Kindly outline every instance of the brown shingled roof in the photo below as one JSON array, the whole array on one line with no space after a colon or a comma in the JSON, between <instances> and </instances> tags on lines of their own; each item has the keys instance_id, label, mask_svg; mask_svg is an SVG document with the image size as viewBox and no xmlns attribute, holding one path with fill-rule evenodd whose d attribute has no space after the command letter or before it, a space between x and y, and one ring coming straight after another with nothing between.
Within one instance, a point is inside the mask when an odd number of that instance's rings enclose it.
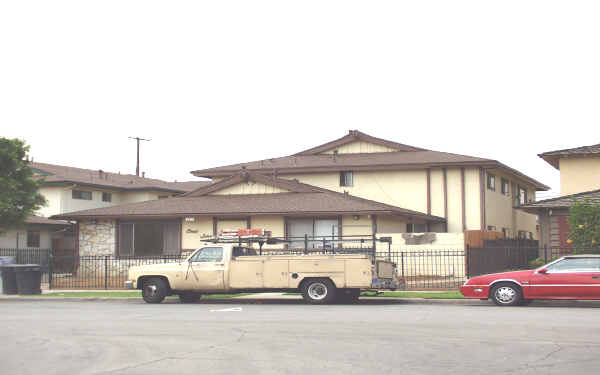
<instances>
[{"instance_id":1,"label":"brown shingled roof","mask_svg":"<svg viewBox=\"0 0 600 375\"><path fill-rule=\"evenodd\" d=\"M540 209L549 208L568 208L576 201L587 201L591 203L600 204L600 190L595 190L591 191L562 196L557 198L548 199L515 207L530 213L538 213Z\"/></svg>"},{"instance_id":2,"label":"brown shingled roof","mask_svg":"<svg viewBox=\"0 0 600 375\"><path fill-rule=\"evenodd\" d=\"M85 186L90 186L102 188L129 191L154 190L177 193L181 193L194 190L202 186L210 184L210 181L167 182L162 180L147 178L129 174L123 174L64 166L35 162L30 162L29 165L45 178L45 185L62 184L75 184Z\"/></svg>"},{"instance_id":3,"label":"brown shingled roof","mask_svg":"<svg viewBox=\"0 0 600 375\"><path fill-rule=\"evenodd\" d=\"M71 224L67 221L63 220L56 220L50 219L43 217L33 215L28 217L27 217L25 221L26 224L43 225L69 225Z\"/></svg>"},{"instance_id":4,"label":"brown shingled roof","mask_svg":"<svg viewBox=\"0 0 600 375\"><path fill-rule=\"evenodd\" d=\"M578 156L600 155L600 144L596 144L594 145L577 147L575 148L565 149L546 152L537 155L553 166L557 169L559 169L559 160L561 157Z\"/></svg>"},{"instance_id":5,"label":"brown shingled roof","mask_svg":"<svg viewBox=\"0 0 600 375\"><path fill-rule=\"evenodd\" d=\"M306 215L381 214L401 216L435 222L445 222L444 218L381 203L300 183L292 180L274 179L256 174L249 174L243 178L255 180L260 179L265 183L282 187L295 192L283 193L246 195L206 195L217 189L198 189L203 191L192 192L190 195L166 199L141 202L61 214L53 217L64 219L103 218L168 217L193 216L213 216L282 215L299 216ZM220 189L230 185L222 186L221 182L212 184ZM234 182L235 176L229 179Z\"/></svg>"}]
</instances>

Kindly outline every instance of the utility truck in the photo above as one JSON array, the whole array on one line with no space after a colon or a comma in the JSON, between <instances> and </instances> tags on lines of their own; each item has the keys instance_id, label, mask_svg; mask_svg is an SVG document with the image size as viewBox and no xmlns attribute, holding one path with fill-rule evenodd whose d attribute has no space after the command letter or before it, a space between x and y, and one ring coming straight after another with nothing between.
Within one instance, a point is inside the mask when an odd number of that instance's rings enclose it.
<instances>
[{"instance_id":1,"label":"utility truck","mask_svg":"<svg viewBox=\"0 0 600 375\"><path fill-rule=\"evenodd\" d=\"M125 286L131 289L141 289L143 299L148 303L160 303L168 295L178 295L182 303L198 302L202 295L222 293L285 291L300 292L305 301L312 304L326 304L334 302L350 302L358 300L361 290L397 289L399 283L395 264L385 259L379 259L369 252L318 249L317 253L304 251L294 253L262 251L262 243L273 243L272 238L260 242L260 251L250 246L243 246L241 239L237 243L225 242L217 240L205 243L186 258L176 262L170 263L135 266L130 268Z\"/></svg>"}]
</instances>

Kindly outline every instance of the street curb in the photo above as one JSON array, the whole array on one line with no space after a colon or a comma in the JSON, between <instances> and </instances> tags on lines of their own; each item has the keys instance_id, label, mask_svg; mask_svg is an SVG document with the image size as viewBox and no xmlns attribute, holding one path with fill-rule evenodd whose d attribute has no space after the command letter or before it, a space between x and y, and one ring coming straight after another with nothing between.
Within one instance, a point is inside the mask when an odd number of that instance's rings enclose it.
<instances>
[{"instance_id":1,"label":"street curb","mask_svg":"<svg viewBox=\"0 0 600 375\"><path fill-rule=\"evenodd\" d=\"M383 297L361 297L358 305L362 304L435 304L456 305L471 304L480 300L458 299L435 299L413 298ZM3 301L20 301L25 302L54 301L67 302L71 301L78 302L102 302L113 301L144 302L140 297L43 297L21 296L4 296L0 298L0 303ZM238 297L236 298L220 298L202 299L196 304L211 304L215 303L226 304L305 304L301 298L266 298L262 299ZM168 303L179 303L178 299L174 298L164 301Z\"/></svg>"}]
</instances>

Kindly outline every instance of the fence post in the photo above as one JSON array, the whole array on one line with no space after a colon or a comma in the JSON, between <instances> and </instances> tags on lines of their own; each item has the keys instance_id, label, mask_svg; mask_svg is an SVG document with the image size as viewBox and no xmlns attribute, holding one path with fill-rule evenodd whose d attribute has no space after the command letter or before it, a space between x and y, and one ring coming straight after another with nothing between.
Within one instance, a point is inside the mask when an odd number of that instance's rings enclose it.
<instances>
[{"instance_id":1,"label":"fence post","mask_svg":"<svg viewBox=\"0 0 600 375\"><path fill-rule=\"evenodd\" d=\"M52 285L53 265L53 259L54 261L53 252L53 248L49 249L48 260L48 281L49 289L52 289Z\"/></svg>"},{"instance_id":2,"label":"fence post","mask_svg":"<svg viewBox=\"0 0 600 375\"><path fill-rule=\"evenodd\" d=\"M104 289L108 289L108 257L110 256L105 255L104 258Z\"/></svg>"},{"instance_id":3,"label":"fence post","mask_svg":"<svg viewBox=\"0 0 600 375\"><path fill-rule=\"evenodd\" d=\"M404 282L405 290L407 287L405 278L404 263L404 252L401 252L401 277Z\"/></svg>"},{"instance_id":4,"label":"fence post","mask_svg":"<svg viewBox=\"0 0 600 375\"><path fill-rule=\"evenodd\" d=\"M470 264L469 259L470 249L470 245L467 244L465 250L464 254L465 254L466 275L467 279L470 277Z\"/></svg>"},{"instance_id":5,"label":"fence post","mask_svg":"<svg viewBox=\"0 0 600 375\"><path fill-rule=\"evenodd\" d=\"M308 252L308 236L309 235L305 234L304 243L304 254L307 254Z\"/></svg>"},{"instance_id":6,"label":"fence post","mask_svg":"<svg viewBox=\"0 0 600 375\"><path fill-rule=\"evenodd\" d=\"M374 257L376 257L376 235L377 234L373 233L372 244L373 250L372 248L373 256Z\"/></svg>"},{"instance_id":7,"label":"fence post","mask_svg":"<svg viewBox=\"0 0 600 375\"><path fill-rule=\"evenodd\" d=\"M544 244L544 263L548 263L547 245L548 244Z\"/></svg>"}]
</instances>

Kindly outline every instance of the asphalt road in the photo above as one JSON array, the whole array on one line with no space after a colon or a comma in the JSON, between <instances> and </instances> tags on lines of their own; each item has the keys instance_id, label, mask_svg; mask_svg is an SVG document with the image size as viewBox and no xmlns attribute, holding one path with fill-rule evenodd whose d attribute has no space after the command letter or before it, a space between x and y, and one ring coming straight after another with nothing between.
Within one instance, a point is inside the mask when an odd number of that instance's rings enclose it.
<instances>
[{"instance_id":1,"label":"asphalt road","mask_svg":"<svg viewBox=\"0 0 600 375\"><path fill-rule=\"evenodd\" d=\"M262 304L239 303L186 305L172 302L152 306L139 301L0 301L1 329L0 374L251 374L501 374L596 374L600 365L600 304L536 303L528 307L500 308L477 300L466 305L370 301L355 305L308 306L296 301Z\"/></svg>"}]
</instances>

